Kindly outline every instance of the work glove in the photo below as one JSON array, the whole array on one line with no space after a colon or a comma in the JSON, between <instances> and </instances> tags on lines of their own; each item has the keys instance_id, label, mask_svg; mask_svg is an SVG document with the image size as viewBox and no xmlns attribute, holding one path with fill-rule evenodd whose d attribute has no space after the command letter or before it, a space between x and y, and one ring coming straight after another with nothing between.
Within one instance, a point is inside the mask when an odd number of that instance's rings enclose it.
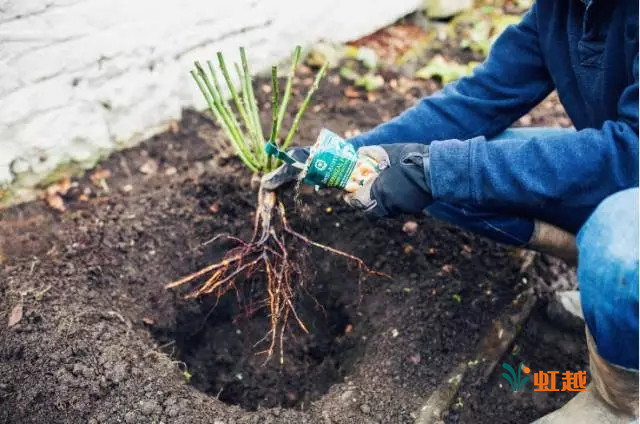
<instances>
[{"instance_id":1,"label":"work glove","mask_svg":"<svg viewBox=\"0 0 640 424\"><path fill-rule=\"evenodd\" d=\"M288 183L295 181L299 178L302 169L286 164L284 164L276 169L262 176L262 186L264 189L272 191ZM310 154L310 151L308 147L295 147L288 150L287 153L296 160L303 163L306 162Z\"/></svg>"},{"instance_id":2,"label":"work glove","mask_svg":"<svg viewBox=\"0 0 640 424\"><path fill-rule=\"evenodd\" d=\"M359 168L358 163L345 190L349 192L345 197L345 201L353 207L362 210L368 215L375 218L396 216L403 213L414 214L421 214L426 207L433 201L431 190L429 171L429 145L415 143L393 144L361 147L358 151L358 156L363 160L369 160L377 163L381 172L362 175L358 169L367 169L367 165Z\"/></svg>"}]
</instances>

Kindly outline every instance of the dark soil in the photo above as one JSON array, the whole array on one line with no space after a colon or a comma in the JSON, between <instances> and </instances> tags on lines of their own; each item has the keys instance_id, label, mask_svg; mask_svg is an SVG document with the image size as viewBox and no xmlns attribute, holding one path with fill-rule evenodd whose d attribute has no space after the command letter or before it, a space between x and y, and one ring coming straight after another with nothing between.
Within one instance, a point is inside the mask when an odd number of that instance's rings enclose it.
<instances>
[{"instance_id":1,"label":"dark soil","mask_svg":"<svg viewBox=\"0 0 640 424\"><path fill-rule=\"evenodd\" d=\"M67 211L59 214L38 201L1 212L0 231L0 423L411 423L419 406L459 362L473 360L482 336L501 312L545 270L539 259L530 270L521 272L522 258L513 251L429 218L417 218L418 232L411 236L402 231L404 220L370 222L343 205L338 192L302 193L303 206L295 210L290 195L285 195L292 226L315 240L358 255L370 265L395 277L394 281L363 275L345 260L311 248L306 267L310 273L297 308L311 332L309 336L293 327L287 336L284 366L259 354L267 326L263 311L247 318L232 294L222 299L183 300L186 290L166 291L164 285L220 258L228 245L201 245L220 231L249 237L256 200L249 178L235 159L213 154L209 144L221 141L221 135L206 116L188 110L176 129L153 138L132 149L113 154L99 166L112 172L105 185L91 183L88 174L65 196ZM311 144L322 126L341 133L369 128L407 107L414 99L438 87L432 82L411 82L411 88L384 89L374 102L343 98L344 83L333 73L324 85L300 130L299 144ZM487 381L464 381L459 400L446 417L447 422L478 423L526 422L562 405L572 393L510 393L497 369ZM559 330L546 321L543 303L517 340L512 365L523 361L534 369L585 369L583 335ZM530 123L556 123L565 116L553 98L527 118ZM18 325L7 328L10 313L20 303L24 312ZM239 288L260 293L260 278Z\"/></svg>"}]
</instances>

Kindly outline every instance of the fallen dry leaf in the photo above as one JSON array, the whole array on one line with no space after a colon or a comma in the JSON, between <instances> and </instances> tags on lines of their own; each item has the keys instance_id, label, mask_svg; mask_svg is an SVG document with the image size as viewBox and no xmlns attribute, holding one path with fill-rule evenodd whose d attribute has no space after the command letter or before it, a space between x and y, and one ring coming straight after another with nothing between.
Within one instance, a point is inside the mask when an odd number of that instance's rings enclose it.
<instances>
[{"instance_id":1,"label":"fallen dry leaf","mask_svg":"<svg viewBox=\"0 0 640 424\"><path fill-rule=\"evenodd\" d=\"M47 195L51 195L56 194L65 195L71 187L72 185L71 181L69 177L65 177L56 183L49 185L46 190Z\"/></svg>"},{"instance_id":2,"label":"fallen dry leaf","mask_svg":"<svg viewBox=\"0 0 640 424\"><path fill-rule=\"evenodd\" d=\"M392 63L398 60L413 47L419 45L428 35L425 30L414 24L404 23L398 23L382 29L349 43L349 45L356 47L366 47L372 49L380 59L388 63Z\"/></svg>"},{"instance_id":3,"label":"fallen dry leaf","mask_svg":"<svg viewBox=\"0 0 640 424\"><path fill-rule=\"evenodd\" d=\"M345 328L345 334L350 334L353 330L353 325L351 324L347 324L347 326Z\"/></svg>"},{"instance_id":4,"label":"fallen dry leaf","mask_svg":"<svg viewBox=\"0 0 640 424\"><path fill-rule=\"evenodd\" d=\"M53 193L51 194L47 194L45 198L45 202L46 202L48 206L58 211L62 212L66 211L66 208L63 200L61 196L57 193Z\"/></svg>"},{"instance_id":5,"label":"fallen dry leaf","mask_svg":"<svg viewBox=\"0 0 640 424\"><path fill-rule=\"evenodd\" d=\"M88 176L92 184L96 185L100 184L101 181L106 179L110 177L111 176L111 172L107 169L98 168Z\"/></svg>"},{"instance_id":6,"label":"fallen dry leaf","mask_svg":"<svg viewBox=\"0 0 640 424\"><path fill-rule=\"evenodd\" d=\"M23 304L22 299L12 310L9 317L8 324L7 326L10 328L14 326L20 322L22 318L23 314Z\"/></svg>"},{"instance_id":7,"label":"fallen dry leaf","mask_svg":"<svg viewBox=\"0 0 640 424\"><path fill-rule=\"evenodd\" d=\"M412 245L408 244L406 244L403 249L405 254L409 254L409 253L413 252L414 248Z\"/></svg>"},{"instance_id":8,"label":"fallen dry leaf","mask_svg":"<svg viewBox=\"0 0 640 424\"><path fill-rule=\"evenodd\" d=\"M435 78L440 80L444 84L458 79L471 73L473 69L478 63L473 61L466 63L459 63L455 60L451 60L443 55L437 54L426 63L428 64L414 73L417 78L428 79L426 80Z\"/></svg>"},{"instance_id":9,"label":"fallen dry leaf","mask_svg":"<svg viewBox=\"0 0 640 424\"><path fill-rule=\"evenodd\" d=\"M147 317L143 317L142 320L143 323L147 325L152 325L156 322L151 318Z\"/></svg>"},{"instance_id":10,"label":"fallen dry leaf","mask_svg":"<svg viewBox=\"0 0 640 424\"><path fill-rule=\"evenodd\" d=\"M349 86L344 89L344 93L345 97L350 98L359 98L361 94L360 92L353 87L351 86Z\"/></svg>"}]
</instances>

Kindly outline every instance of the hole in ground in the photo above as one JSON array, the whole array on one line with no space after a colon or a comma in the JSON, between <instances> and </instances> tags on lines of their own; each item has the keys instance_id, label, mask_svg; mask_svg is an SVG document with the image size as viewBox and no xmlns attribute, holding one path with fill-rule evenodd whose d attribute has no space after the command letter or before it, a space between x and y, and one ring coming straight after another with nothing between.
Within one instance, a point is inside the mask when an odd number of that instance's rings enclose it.
<instances>
[{"instance_id":1,"label":"hole in ground","mask_svg":"<svg viewBox=\"0 0 640 424\"><path fill-rule=\"evenodd\" d=\"M266 364L266 355L258 353L268 347L268 338L256 345L267 334L269 322L265 311L258 312L250 318L245 317L233 294L225 296L218 301L211 297L197 300L178 300L175 328L156 329L154 334L159 343L175 342L174 356L185 363L192 375L190 382L194 387L229 404L238 405L248 410L276 407L304 409L327 392L331 385L342 380L350 373L364 346L363 337L367 332L365 319L357 313L358 296L357 282L346 284L344 275L338 290L329 283L313 282L314 294L302 296L297 306L297 312L311 333L304 334L292 320L284 341L284 363L280 365L279 354L274 354Z\"/></svg>"}]
</instances>

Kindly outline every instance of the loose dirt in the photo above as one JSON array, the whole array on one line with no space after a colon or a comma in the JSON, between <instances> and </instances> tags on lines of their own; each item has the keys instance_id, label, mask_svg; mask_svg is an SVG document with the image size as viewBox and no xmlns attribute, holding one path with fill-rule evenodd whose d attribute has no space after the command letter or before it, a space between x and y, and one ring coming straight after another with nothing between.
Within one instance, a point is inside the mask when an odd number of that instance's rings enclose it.
<instances>
[{"instance_id":1,"label":"loose dirt","mask_svg":"<svg viewBox=\"0 0 640 424\"><path fill-rule=\"evenodd\" d=\"M300 208L285 194L292 227L314 239L362 257L370 265L395 277L393 281L362 275L345 260L311 249L306 264L309 274L298 310L311 331L308 336L293 327L287 336L284 366L259 354L267 325L263 310L248 317L233 295L220 299L183 300L188 290L166 291L164 285L220 258L228 245L201 244L222 231L245 237L250 235L256 195L238 161L210 146L221 141L221 135L207 116L186 110L182 120L169 131L132 148L112 155L99 166L111 175L95 185L86 174L63 196L67 210L59 214L38 201L3 211L0 223L0 423L411 423L416 410L459 362L473 360L482 336L505 308L519 308L513 300L549 270L541 257L523 272L520 252L503 247L427 217L371 222L346 207L335 191L302 192ZM387 81L396 80L395 89L385 88L368 102L366 93L348 100L343 95L346 86L337 74L329 75L300 130L298 144L311 144L322 126L343 134L367 129L408 107L415 99L438 88L432 81L411 81L386 73ZM488 380L471 377L463 381L458 398L444 420L450 423L495 423L526 422L562 405L572 393L510 392L497 367ZM546 319L543 301L516 341L516 347L504 360L514 365L523 361L534 370L585 370L583 334L559 329ZM566 118L553 97L525 119L527 124L551 124ZM10 312L20 302L24 310L19 324L7 328ZM255 278L240 289L259 294L261 279ZM401 230L407 219L418 223L414 236ZM268 104L268 95L261 93L261 102Z\"/></svg>"}]
</instances>

